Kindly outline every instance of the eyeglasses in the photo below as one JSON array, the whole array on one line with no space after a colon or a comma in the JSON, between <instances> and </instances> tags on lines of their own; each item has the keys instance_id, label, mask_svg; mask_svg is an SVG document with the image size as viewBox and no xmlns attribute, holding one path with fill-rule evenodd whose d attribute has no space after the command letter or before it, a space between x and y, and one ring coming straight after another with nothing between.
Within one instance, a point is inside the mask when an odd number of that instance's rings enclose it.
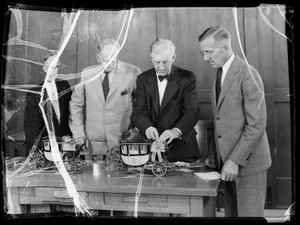
<instances>
[{"instance_id":1,"label":"eyeglasses","mask_svg":"<svg viewBox=\"0 0 300 225\"><path fill-rule=\"evenodd\" d=\"M206 50L208 51L200 51L200 54L204 56L209 57L215 52L211 50Z\"/></svg>"},{"instance_id":2,"label":"eyeglasses","mask_svg":"<svg viewBox=\"0 0 300 225\"><path fill-rule=\"evenodd\" d=\"M56 65L51 67L53 71L54 68L55 69L59 69L60 65ZM49 68L49 65L48 65L43 68L46 70L50 69Z\"/></svg>"}]
</instances>

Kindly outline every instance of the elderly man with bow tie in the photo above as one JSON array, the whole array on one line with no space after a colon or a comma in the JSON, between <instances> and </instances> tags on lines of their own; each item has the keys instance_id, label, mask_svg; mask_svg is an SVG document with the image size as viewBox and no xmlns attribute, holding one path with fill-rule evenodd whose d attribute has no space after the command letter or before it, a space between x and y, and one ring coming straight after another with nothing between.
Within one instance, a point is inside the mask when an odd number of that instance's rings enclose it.
<instances>
[{"instance_id":1,"label":"elderly man with bow tie","mask_svg":"<svg viewBox=\"0 0 300 225\"><path fill-rule=\"evenodd\" d=\"M194 162L200 158L200 151L196 139L196 133L194 128L198 120L199 112L199 107L196 90L196 80L195 76L192 72L175 66L173 63L176 57L174 44L170 40L164 39L157 39L151 44L150 51L150 57L153 64L154 68L143 73L137 78L136 101L133 111L133 122L137 129L149 139L157 141L166 142L169 147L167 154L167 159L171 162L179 161Z\"/></svg>"}]
</instances>

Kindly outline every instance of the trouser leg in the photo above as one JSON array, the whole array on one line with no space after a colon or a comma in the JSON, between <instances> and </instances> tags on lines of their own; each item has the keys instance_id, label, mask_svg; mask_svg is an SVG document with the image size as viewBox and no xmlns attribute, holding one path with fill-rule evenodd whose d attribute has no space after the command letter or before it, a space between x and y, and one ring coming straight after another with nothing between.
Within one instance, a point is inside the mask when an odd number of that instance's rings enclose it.
<instances>
[{"instance_id":1,"label":"trouser leg","mask_svg":"<svg viewBox=\"0 0 300 225\"><path fill-rule=\"evenodd\" d=\"M238 216L237 203L236 187L236 183L234 182L226 182L225 180L224 185L225 205L225 217L236 217Z\"/></svg>"},{"instance_id":2,"label":"trouser leg","mask_svg":"<svg viewBox=\"0 0 300 225\"><path fill-rule=\"evenodd\" d=\"M267 170L251 175L245 176L240 176L236 183L237 198L238 212L239 217L264 217L264 208L266 195L267 179Z\"/></svg>"}]
</instances>

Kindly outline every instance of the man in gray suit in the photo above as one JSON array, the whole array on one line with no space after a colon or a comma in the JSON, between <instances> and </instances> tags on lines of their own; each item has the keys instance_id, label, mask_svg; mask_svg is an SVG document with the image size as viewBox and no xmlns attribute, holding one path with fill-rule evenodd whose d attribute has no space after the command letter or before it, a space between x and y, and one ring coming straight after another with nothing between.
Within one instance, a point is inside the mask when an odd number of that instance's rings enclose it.
<instances>
[{"instance_id":1,"label":"man in gray suit","mask_svg":"<svg viewBox=\"0 0 300 225\"><path fill-rule=\"evenodd\" d=\"M70 110L69 124L74 138L80 144L85 143L89 149L89 153L93 155L104 155L106 151L118 145L123 132L127 130L131 122L132 102L132 94L135 88L136 80L141 71L137 66L119 60L117 54L120 47L118 43L112 39L105 39L99 43L97 57L99 65L95 65L85 68L81 75L81 85L77 86L74 90L69 104ZM93 79L92 82L88 80Z\"/></svg>"},{"instance_id":2,"label":"man in gray suit","mask_svg":"<svg viewBox=\"0 0 300 225\"><path fill-rule=\"evenodd\" d=\"M233 53L231 46L231 35L224 27L215 26L207 29L199 36L200 48L205 61L208 61L212 67L218 69L217 76L213 76L212 89L212 105L214 117L215 137L217 156L221 170L221 179L224 183L225 197L225 217L262 217L264 212L267 180L267 170L271 165L271 159L269 145L266 130L267 116L263 82L258 72L250 65Z\"/></svg>"}]
</instances>

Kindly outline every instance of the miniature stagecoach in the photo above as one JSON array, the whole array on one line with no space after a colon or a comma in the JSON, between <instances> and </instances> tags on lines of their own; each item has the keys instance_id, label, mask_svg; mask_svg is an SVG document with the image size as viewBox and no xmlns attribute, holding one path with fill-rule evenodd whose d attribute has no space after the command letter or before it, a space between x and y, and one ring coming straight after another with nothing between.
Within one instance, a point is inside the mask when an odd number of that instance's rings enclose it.
<instances>
[{"instance_id":1,"label":"miniature stagecoach","mask_svg":"<svg viewBox=\"0 0 300 225\"><path fill-rule=\"evenodd\" d=\"M82 168L84 163L83 162L79 157L79 153L83 147L78 145L72 140L71 139L67 140L64 138L56 137L56 139L58 146L60 155L68 172L71 174L75 174L74 173ZM44 168L48 166L54 166L54 164L51 149L50 141L48 137L46 136L40 141L36 147L31 150L33 151L31 155L30 161L32 164L34 169L39 169Z\"/></svg>"},{"instance_id":2,"label":"miniature stagecoach","mask_svg":"<svg viewBox=\"0 0 300 225\"><path fill-rule=\"evenodd\" d=\"M126 167L135 167L146 166L146 169L151 168L152 173L156 176L164 176L167 172L170 165L166 158L164 153L165 151L165 147L163 144L162 155L159 157L155 156L156 151L153 151L154 143L148 140L140 141L134 141L122 140L119 145L109 150L104 161L105 169L106 174L118 174L124 171L126 171Z\"/></svg>"}]
</instances>

